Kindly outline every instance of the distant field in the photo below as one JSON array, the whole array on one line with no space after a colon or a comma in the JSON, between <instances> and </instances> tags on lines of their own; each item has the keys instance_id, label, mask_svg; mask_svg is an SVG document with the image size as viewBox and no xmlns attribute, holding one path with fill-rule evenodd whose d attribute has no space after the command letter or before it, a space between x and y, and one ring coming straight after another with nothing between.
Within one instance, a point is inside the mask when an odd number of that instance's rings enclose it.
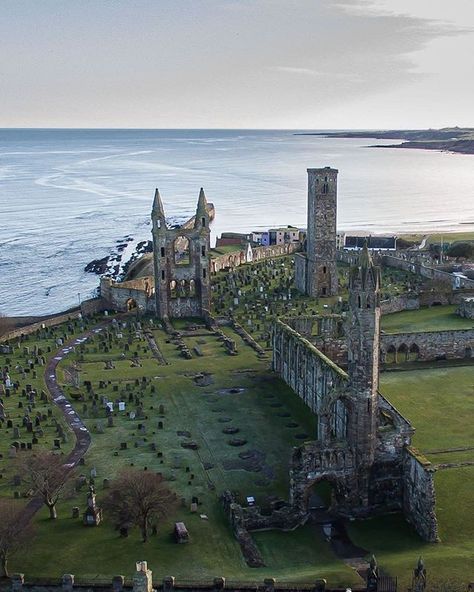
<instances>
[{"instance_id":1,"label":"distant field","mask_svg":"<svg viewBox=\"0 0 474 592\"><path fill-rule=\"evenodd\" d=\"M424 233L402 234L398 236L401 238L407 240L421 243L423 238L427 237L426 245L434 243L440 243L441 239L446 243L450 243L458 241L470 241L474 240L474 230L469 232L447 232L441 233L437 232L431 233Z\"/></svg>"},{"instance_id":2,"label":"distant field","mask_svg":"<svg viewBox=\"0 0 474 592\"><path fill-rule=\"evenodd\" d=\"M418 331L431 331L457 329L468 329L474 327L474 320L464 318L455 314L457 305L451 305L449 306L437 306L421 308L419 310L407 311L403 311L398 313L383 315L381 324L382 330L388 333L392 333Z\"/></svg>"}]
</instances>

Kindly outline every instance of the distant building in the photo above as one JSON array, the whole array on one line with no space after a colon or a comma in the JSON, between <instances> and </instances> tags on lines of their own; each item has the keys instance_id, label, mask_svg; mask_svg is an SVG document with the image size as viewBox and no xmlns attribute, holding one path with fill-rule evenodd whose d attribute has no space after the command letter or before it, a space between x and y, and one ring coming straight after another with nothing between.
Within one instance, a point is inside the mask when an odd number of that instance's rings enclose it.
<instances>
[{"instance_id":1,"label":"distant building","mask_svg":"<svg viewBox=\"0 0 474 592\"><path fill-rule=\"evenodd\" d=\"M297 243L300 241L300 231L297 227L288 226L286 227L276 228L268 230L269 238L269 245L275 245Z\"/></svg>"},{"instance_id":2,"label":"distant building","mask_svg":"<svg viewBox=\"0 0 474 592\"><path fill-rule=\"evenodd\" d=\"M251 241L257 245L262 246L269 246L270 242L269 233L268 231L253 231L250 236Z\"/></svg>"},{"instance_id":3,"label":"distant building","mask_svg":"<svg viewBox=\"0 0 474 592\"><path fill-rule=\"evenodd\" d=\"M221 234L221 237L216 238L216 248L227 246L243 246L248 239L247 235L245 234L230 232L225 232Z\"/></svg>"},{"instance_id":4,"label":"distant building","mask_svg":"<svg viewBox=\"0 0 474 592\"><path fill-rule=\"evenodd\" d=\"M344 239L343 248L349 250L361 250L366 242L369 250L387 250L394 251L396 250L397 238L396 236L352 236L344 235Z\"/></svg>"},{"instance_id":5,"label":"distant building","mask_svg":"<svg viewBox=\"0 0 474 592\"><path fill-rule=\"evenodd\" d=\"M343 249L345 245L345 240L346 236L345 233L341 232L337 232L339 233L336 233L336 249Z\"/></svg>"}]
</instances>

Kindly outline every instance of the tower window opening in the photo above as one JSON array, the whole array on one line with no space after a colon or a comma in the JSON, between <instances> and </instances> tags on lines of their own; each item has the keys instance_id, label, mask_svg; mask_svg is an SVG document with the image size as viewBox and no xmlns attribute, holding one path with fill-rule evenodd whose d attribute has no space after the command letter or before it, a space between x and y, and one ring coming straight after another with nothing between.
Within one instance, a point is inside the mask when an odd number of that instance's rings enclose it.
<instances>
[{"instance_id":1,"label":"tower window opening","mask_svg":"<svg viewBox=\"0 0 474 592\"><path fill-rule=\"evenodd\" d=\"M201 254L203 257L206 256L206 247L207 246L203 245L201 247Z\"/></svg>"},{"instance_id":2,"label":"tower window opening","mask_svg":"<svg viewBox=\"0 0 474 592\"><path fill-rule=\"evenodd\" d=\"M163 247L162 246L160 250L161 256L161 257L165 257L165 248Z\"/></svg>"},{"instance_id":3,"label":"tower window opening","mask_svg":"<svg viewBox=\"0 0 474 592\"><path fill-rule=\"evenodd\" d=\"M206 227L206 219L203 217L202 216L201 222L203 227Z\"/></svg>"},{"instance_id":4,"label":"tower window opening","mask_svg":"<svg viewBox=\"0 0 474 592\"><path fill-rule=\"evenodd\" d=\"M327 272L327 267L325 266L323 266L323 274L326 274Z\"/></svg>"},{"instance_id":5,"label":"tower window opening","mask_svg":"<svg viewBox=\"0 0 474 592\"><path fill-rule=\"evenodd\" d=\"M358 299L358 306L360 309L362 305L361 304L361 297L359 294Z\"/></svg>"},{"instance_id":6,"label":"tower window opening","mask_svg":"<svg viewBox=\"0 0 474 592\"><path fill-rule=\"evenodd\" d=\"M202 271L202 275L205 280L206 277L206 269L203 269Z\"/></svg>"},{"instance_id":7,"label":"tower window opening","mask_svg":"<svg viewBox=\"0 0 474 592\"><path fill-rule=\"evenodd\" d=\"M165 278L165 272L163 269L161 272L161 279L164 280Z\"/></svg>"}]
</instances>

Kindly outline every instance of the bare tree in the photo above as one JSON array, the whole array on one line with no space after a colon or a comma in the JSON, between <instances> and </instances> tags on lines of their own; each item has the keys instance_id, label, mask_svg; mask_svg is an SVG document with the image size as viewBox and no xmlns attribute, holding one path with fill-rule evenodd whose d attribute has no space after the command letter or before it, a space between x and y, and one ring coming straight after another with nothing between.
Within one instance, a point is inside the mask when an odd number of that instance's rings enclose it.
<instances>
[{"instance_id":1,"label":"bare tree","mask_svg":"<svg viewBox=\"0 0 474 592\"><path fill-rule=\"evenodd\" d=\"M21 466L21 473L24 480L36 494L42 497L44 504L48 507L51 519L57 519L57 514L56 505L63 493L68 480L72 474L70 468L64 464L64 457L50 452L42 451L26 459Z\"/></svg>"},{"instance_id":2,"label":"bare tree","mask_svg":"<svg viewBox=\"0 0 474 592\"><path fill-rule=\"evenodd\" d=\"M160 475L151 472L128 469L124 469L111 484L109 493L103 504L105 508L120 529L126 529L132 526L140 527L143 543L148 540L150 527L171 511L176 501L176 494L172 493Z\"/></svg>"},{"instance_id":3,"label":"bare tree","mask_svg":"<svg viewBox=\"0 0 474 592\"><path fill-rule=\"evenodd\" d=\"M10 555L24 546L27 541L31 539L33 532L32 526L25 517L24 508L11 500L0 497L0 577L8 577L8 560Z\"/></svg>"}]
</instances>

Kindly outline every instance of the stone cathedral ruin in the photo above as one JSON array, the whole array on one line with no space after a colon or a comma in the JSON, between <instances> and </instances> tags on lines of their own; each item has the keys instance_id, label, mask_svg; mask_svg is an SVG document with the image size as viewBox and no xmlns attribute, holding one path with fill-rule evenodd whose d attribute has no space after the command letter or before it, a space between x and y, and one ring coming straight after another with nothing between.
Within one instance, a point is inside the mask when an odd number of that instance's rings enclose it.
<instances>
[{"instance_id":1,"label":"stone cathedral ruin","mask_svg":"<svg viewBox=\"0 0 474 592\"><path fill-rule=\"evenodd\" d=\"M293 528L307 520L310 493L313 486L322 481L328 482L332 489L331 512L335 515L348 518L363 518L382 513L401 511L424 540L438 541L433 473L430 463L410 446L414 428L379 392L379 358L384 349L380 334L380 315L381 273L365 245L349 274L349 300L347 312L316 317L281 317L274 323L272 341L272 368L292 389L316 417L317 429L313 439L294 449L290 465L289 503L269 513L262 513L257 506L245 507L238 504L229 492L224 497L224 504L245 556L250 563L258 564L258 553L252 544L249 531L265 528ZM211 314L211 275L214 271L210 259L210 217L205 194L201 188L195 218L185 227L169 228L160 195L156 189L152 210L153 274L119 285L103 279L102 292L119 309L132 296L142 310L152 312L165 322L171 318L202 317L209 326L216 326ZM336 235L337 203L337 169L326 167L308 169L308 219L305 251L295 255L295 285L298 291L312 298L338 296ZM277 251L269 247L252 250L249 244L250 260L289 253L288 249Z\"/></svg>"},{"instance_id":2,"label":"stone cathedral ruin","mask_svg":"<svg viewBox=\"0 0 474 592\"><path fill-rule=\"evenodd\" d=\"M317 432L314 439L294 449L290 465L290 481L289 504L274 509L271 514L263 513L257 508L240 506L229 494L224 502L234 529L248 562L257 562L255 549L249 542L249 531L265 528L292 528L305 522L309 514L309 500L313 486L325 480L332 489L331 514L346 518L365 518L379 514L401 511L423 539L432 542L438 541L433 472L430 463L410 445L414 427L379 393L380 321L381 312L380 303L381 275L365 245L349 276L349 311L343 315L282 318L276 321L273 331L273 369L302 400L317 419ZM329 168L308 169L308 219L306 253L295 255L296 287L312 297L337 295L336 238L337 170ZM341 358L347 362L347 372L326 355L329 351L338 362ZM319 328L318 335L312 335L315 323ZM325 353L317 346L324 342Z\"/></svg>"}]
</instances>

